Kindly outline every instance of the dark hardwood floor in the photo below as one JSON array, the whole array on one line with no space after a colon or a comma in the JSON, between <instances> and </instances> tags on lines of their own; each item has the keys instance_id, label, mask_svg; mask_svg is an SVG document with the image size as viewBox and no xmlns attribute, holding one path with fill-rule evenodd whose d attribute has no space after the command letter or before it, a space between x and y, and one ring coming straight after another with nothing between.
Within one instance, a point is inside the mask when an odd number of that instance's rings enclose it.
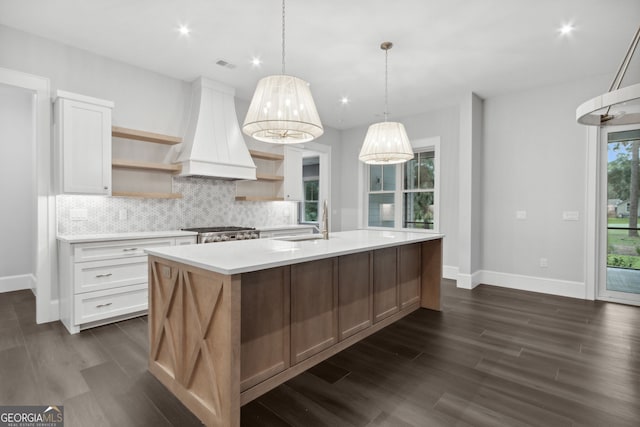
<instances>
[{"instance_id":1,"label":"dark hardwood floor","mask_svg":"<svg viewBox=\"0 0 640 427\"><path fill-rule=\"evenodd\" d=\"M557 426L589 425L598 426L638 426L640 418L640 308L621 305L564 298L481 285L472 291L458 290L451 281L443 281L443 313L421 309L284 384L242 408L242 426L515 426L524 425ZM138 318L69 335L59 322L36 326L34 297L29 290L0 294L0 404L64 404L66 426L199 426L198 420L146 371L148 344L146 318Z\"/></svg>"}]
</instances>

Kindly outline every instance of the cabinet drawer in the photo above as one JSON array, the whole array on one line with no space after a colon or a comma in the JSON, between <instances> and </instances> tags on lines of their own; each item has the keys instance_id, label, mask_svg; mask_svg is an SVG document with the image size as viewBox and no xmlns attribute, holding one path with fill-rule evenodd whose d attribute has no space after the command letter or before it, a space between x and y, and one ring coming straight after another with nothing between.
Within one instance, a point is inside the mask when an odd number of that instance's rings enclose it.
<instances>
[{"instance_id":1,"label":"cabinet drawer","mask_svg":"<svg viewBox=\"0 0 640 427\"><path fill-rule=\"evenodd\" d=\"M81 294L75 296L74 313L74 321L76 325L87 323L136 312L146 310L148 306L148 287L145 283L141 285L135 285L112 289Z\"/></svg>"},{"instance_id":2,"label":"cabinet drawer","mask_svg":"<svg viewBox=\"0 0 640 427\"><path fill-rule=\"evenodd\" d=\"M162 239L145 239L94 243L90 243L74 245L74 261L78 262L93 261L97 260L138 256L145 255L144 249L171 246L175 244L175 238L164 238Z\"/></svg>"},{"instance_id":3,"label":"cabinet drawer","mask_svg":"<svg viewBox=\"0 0 640 427\"><path fill-rule=\"evenodd\" d=\"M137 284L148 284L148 271L147 256L138 256L131 258L118 259L103 261L97 261L78 263L74 264L74 289L75 293L81 293Z\"/></svg>"}]
</instances>

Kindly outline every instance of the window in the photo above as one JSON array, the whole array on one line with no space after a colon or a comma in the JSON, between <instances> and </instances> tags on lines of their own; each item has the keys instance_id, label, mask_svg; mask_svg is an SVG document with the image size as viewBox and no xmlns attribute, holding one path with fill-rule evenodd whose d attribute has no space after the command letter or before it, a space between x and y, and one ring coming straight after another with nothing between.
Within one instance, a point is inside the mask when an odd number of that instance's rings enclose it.
<instances>
[{"instance_id":1,"label":"window","mask_svg":"<svg viewBox=\"0 0 640 427\"><path fill-rule=\"evenodd\" d=\"M396 176L395 165L371 165L369 168L369 221L368 225L378 227L394 227L394 204L396 181Z\"/></svg>"},{"instance_id":2,"label":"window","mask_svg":"<svg viewBox=\"0 0 640 427\"><path fill-rule=\"evenodd\" d=\"M365 204L365 224L370 227L438 230L438 193L437 189L439 172L437 159L439 139L428 140L416 148L414 144L415 158L401 165L371 165L365 166L368 187Z\"/></svg>"},{"instance_id":3,"label":"window","mask_svg":"<svg viewBox=\"0 0 640 427\"><path fill-rule=\"evenodd\" d=\"M434 229L434 200L435 186L434 163L434 151L427 151L429 152L416 153L414 159L407 162L404 166L403 215L403 228L411 228Z\"/></svg>"},{"instance_id":4,"label":"window","mask_svg":"<svg viewBox=\"0 0 640 427\"><path fill-rule=\"evenodd\" d=\"M301 214L302 222L318 222L319 191L319 181L316 177L315 179L305 179L303 183L304 187L304 199L301 204Z\"/></svg>"},{"instance_id":5,"label":"window","mask_svg":"<svg viewBox=\"0 0 640 427\"><path fill-rule=\"evenodd\" d=\"M320 189L320 156L308 156L303 158L302 174L303 178L303 199L299 205L299 223L317 223L320 219L319 213Z\"/></svg>"}]
</instances>

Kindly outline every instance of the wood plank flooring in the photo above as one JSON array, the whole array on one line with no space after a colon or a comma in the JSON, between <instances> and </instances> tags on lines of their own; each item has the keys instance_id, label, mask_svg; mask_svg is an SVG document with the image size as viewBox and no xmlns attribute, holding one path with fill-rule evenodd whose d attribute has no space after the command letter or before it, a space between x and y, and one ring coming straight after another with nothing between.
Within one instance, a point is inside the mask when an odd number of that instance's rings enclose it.
<instances>
[{"instance_id":1,"label":"wood plank flooring","mask_svg":"<svg viewBox=\"0 0 640 427\"><path fill-rule=\"evenodd\" d=\"M640 419L640 308L609 303L585 301L481 285L472 291L458 290L452 281L443 281L443 313L421 309L284 384L242 408L242 425L263 427L312 426L575 426L637 426ZM34 297L29 290L0 294L0 404L64 404L67 426L195 426L201 423L146 370L148 345L146 318L139 318L69 335L59 322L36 326Z\"/></svg>"}]
</instances>

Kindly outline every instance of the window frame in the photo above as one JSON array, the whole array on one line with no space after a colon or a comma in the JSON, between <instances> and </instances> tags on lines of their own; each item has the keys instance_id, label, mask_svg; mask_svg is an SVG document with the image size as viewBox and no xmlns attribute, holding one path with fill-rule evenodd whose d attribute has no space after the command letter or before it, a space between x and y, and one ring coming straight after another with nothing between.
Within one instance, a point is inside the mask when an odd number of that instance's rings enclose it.
<instances>
[{"instance_id":1,"label":"window frame","mask_svg":"<svg viewBox=\"0 0 640 427\"><path fill-rule=\"evenodd\" d=\"M384 231L395 230L417 232L425 232L432 233L440 231L440 137L435 137L431 138L422 139L411 142L414 153L434 152L434 181L433 194L434 204L433 229L407 228L403 227L404 223L403 208L404 210L404 194L414 192L430 192L431 190L410 189L410 190L404 188L404 175L405 163L395 165L396 187L394 191L370 191L370 170L369 165L363 164L362 171L362 181L361 220L361 228ZM394 227L369 226L369 194L386 194L394 192Z\"/></svg>"},{"instance_id":2,"label":"window frame","mask_svg":"<svg viewBox=\"0 0 640 427\"><path fill-rule=\"evenodd\" d=\"M320 176L311 176L309 177L303 177L303 199L299 203L299 212L300 224L307 224L318 225L320 221L321 212L320 201L320 192L318 191L318 200L314 202L317 204L318 213L318 217L317 221L307 221L305 218L305 208L307 203L306 196L305 186L306 182L311 181L318 181L318 190L320 189Z\"/></svg>"}]
</instances>

